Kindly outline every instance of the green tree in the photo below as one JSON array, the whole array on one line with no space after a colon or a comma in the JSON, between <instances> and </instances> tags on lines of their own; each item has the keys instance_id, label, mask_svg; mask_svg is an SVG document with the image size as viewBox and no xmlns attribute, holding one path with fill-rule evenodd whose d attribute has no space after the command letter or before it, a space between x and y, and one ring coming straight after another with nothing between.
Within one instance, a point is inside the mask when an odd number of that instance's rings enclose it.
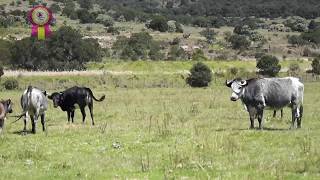
<instances>
[{"instance_id":1,"label":"green tree","mask_svg":"<svg viewBox=\"0 0 320 180\"><path fill-rule=\"evenodd\" d=\"M259 74L264 75L270 76L273 77L277 76L277 75L281 69L281 64L280 66L279 61L277 57L270 55L263 55L259 60L258 58L256 67L258 68L259 72Z\"/></svg>"},{"instance_id":2,"label":"green tree","mask_svg":"<svg viewBox=\"0 0 320 180\"><path fill-rule=\"evenodd\" d=\"M233 34L235 35L230 36L228 39L229 43L230 42L233 49L245 50L249 48L251 43L249 39L247 39L249 38L243 35Z\"/></svg>"},{"instance_id":3,"label":"green tree","mask_svg":"<svg viewBox=\"0 0 320 180\"><path fill-rule=\"evenodd\" d=\"M201 62L197 62L199 63L194 64L190 71L190 75L186 78L186 83L190 85L192 87L207 87L211 81L212 79L212 72L210 68L208 66Z\"/></svg>"},{"instance_id":4,"label":"green tree","mask_svg":"<svg viewBox=\"0 0 320 180\"><path fill-rule=\"evenodd\" d=\"M97 41L93 39L82 39L82 35L76 30L69 27L61 27L60 29L54 32L52 36L48 39L44 41L40 41L35 38L25 38L19 41L16 41L11 49L12 58L11 59L12 66L15 68L19 68L31 70L55 70L59 71L68 70L80 70L85 69L85 63L91 61L101 61L102 52L100 47Z\"/></svg>"},{"instance_id":5,"label":"green tree","mask_svg":"<svg viewBox=\"0 0 320 180\"><path fill-rule=\"evenodd\" d=\"M320 75L320 57L315 57L317 58L314 58L311 65L312 67L312 72L317 75Z\"/></svg>"},{"instance_id":6,"label":"green tree","mask_svg":"<svg viewBox=\"0 0 320 180\"><path fill-rule=\"evenodd\" d=\"M214 42L216 34L214 30L209 28L205 28L207 29L201 31L200 34L201 35L206 38L207 42L209 42L211 44Z\"/></svg>"},{"instance_id":7,"label":"green tree","mask_svg":"<svg viewBox=\"0 0 320 180\"><path fill-rule=\"evenodd\" d=\"M158 16L160 15L153 17L153 18L149 24L147 25L146 26L151 29L157 31L164 32L168 31L169 26L168 28L167 19L163 16Z\"/></svg>"}]
</instances>

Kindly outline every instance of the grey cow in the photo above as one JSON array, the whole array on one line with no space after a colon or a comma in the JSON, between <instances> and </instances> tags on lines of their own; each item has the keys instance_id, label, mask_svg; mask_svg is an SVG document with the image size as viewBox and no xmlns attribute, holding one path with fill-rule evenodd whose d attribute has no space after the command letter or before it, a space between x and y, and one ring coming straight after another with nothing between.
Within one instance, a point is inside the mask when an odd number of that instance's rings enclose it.
<instances>
[{"instance_id":1,"label":"grey cow","mask_svg":"<svg viewBox=\"0 0 320 180\"><path fill-rule=\"evenodd\" d=\"M255 78L247 80L243 80L238 78L230 81L226 81L226 85L232 89L232 94L230 99L233 101L241 100L249 113L251 123L250 128L254 128L254 119L257 117L259 124L259 129L263 128L262 122L263 120L263 112L265 108L268 108L276 110L281 109L286 106L291 107L292 111L292 121L291 128L294 128L295 122L297 120L297 127L301 129L301 123L303 112L303 101L304 85L300 82L298 78L290 77L284 78Z\"/></svg>"},{"instance_id":2,"label":"grey cow","mask_svg":"<svg viewBox=\"0 0 320 180\"><path fill-rule=\"evenodd\" d=\"M36 133L36 129L38 117L41 116L41 120L43 131L45 131L45 111L47 110L48 106L48 102L46 97L46 93L44 90L44 92L34 87L30 86L24 92L21 97L21 106L23 110L23 113L21 114L19 120L22 116L26 117L24 119L24 129L22 130L26 131L26 124L28 120L28 116L30 116L31 121L32 125L32 133Z\"/></svg>"}]
</instances>

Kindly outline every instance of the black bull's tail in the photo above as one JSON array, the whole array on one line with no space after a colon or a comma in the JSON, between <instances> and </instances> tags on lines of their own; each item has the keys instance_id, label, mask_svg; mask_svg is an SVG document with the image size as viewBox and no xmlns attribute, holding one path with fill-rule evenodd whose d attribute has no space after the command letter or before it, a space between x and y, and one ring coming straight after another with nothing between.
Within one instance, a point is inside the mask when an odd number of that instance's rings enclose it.
<instances>
[{"instance_id":1,"label":"black bull's tail","mask_svg":"<svg viewBox=\"0 0 320 180\"><path fill-rule=\"evenodd\" d=\"M90 94L91 97L96 101L100 102L104 100L105 99L105 95L104 95L99 99L98 99L95 97L94 97L93 93L90 88L86 88L86 89Z\"/></svg>"}]
</instances>

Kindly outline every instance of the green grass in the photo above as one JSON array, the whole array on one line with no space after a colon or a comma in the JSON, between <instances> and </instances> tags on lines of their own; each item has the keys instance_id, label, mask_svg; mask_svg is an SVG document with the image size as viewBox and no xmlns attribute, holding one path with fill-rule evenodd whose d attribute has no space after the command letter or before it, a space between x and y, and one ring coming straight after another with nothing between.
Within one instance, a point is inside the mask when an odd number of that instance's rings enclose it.
<instances>
[{"instance_id":1,"label":"green grass","mask_svg":"<svg viewBox=\"0 0 320 180\"><path fill-rule=\"evenodd\" d=\"M13 118L7 118L4 131L0 138L0 167L1 179L135 179L180 179L184 178L197 179L319 179L320 173L320 152L318 146L320 142L318 111L320 104L320 83L306 83L304 103L305 111L301 130L288 130L290 123L290 114L289 109L285 110L283 119L271 118L272 112L268 110L265 115L265 126L267 130L262 131L254 130L248 130L249 124L248 116L240 102L233 102L229 101L230 90L219 83L205 89L194 89L183 86L176 88L114 88L112 84L103 85L96 82L98 77L76 77L70 80L68 86L72 84L92 84L94 93L98 97L106 93L106 100L100 103L95 102L94 111L96 126L90 126L90 117L82 126L80 111L76 111L75 124L67 124L66 114L59 109L54 109L50 101L47 113L47 133L41 132L41 123L38 123L38 133L34 135L30 134L22 137L19 133L23 126L22 121L12 124ZM1 98L12 98L14 103L14 114L20 113L19 101L22 90L1 91ZM49 84L52 79L59 81L58 77L20 77L18 81L26 81L31 84L44 81ZM48 91L62 90L66 87L54 83ZM117 141L120 145L119 149L112 147Z\"/></svg>"},{"instance_id":2,"label":"green grass","mask_svg":"<svg viewBox=\"0 0 320 180\"><path fill-rule=\"evenodd\" d=\"M87 65L88 69L93 70L98 69L102 70L119 71L130 71L137 72L142 71L146 73L173 72L178 72L182 71L189 70L196 61L125 61L109 60L105 59L102 63L91 63ZM204 63L208 65L214 71L224 71L230 69L228 68L236 67L240 69L244 69L250 71L256 71L256 61L244 61L234 60L232 61L205 61ZM280 61L282 68L287 70L291 63L298 63L300 67L304 70L310 68L311 68L311 62L307 61L288 60L284 61Z\"/></svg>"}]
</instances>

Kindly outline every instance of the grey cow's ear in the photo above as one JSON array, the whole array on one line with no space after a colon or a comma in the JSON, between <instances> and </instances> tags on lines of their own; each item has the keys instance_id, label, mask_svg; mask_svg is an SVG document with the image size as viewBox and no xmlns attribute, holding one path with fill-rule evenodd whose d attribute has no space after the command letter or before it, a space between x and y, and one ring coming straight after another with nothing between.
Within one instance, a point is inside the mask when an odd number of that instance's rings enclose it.
<instances>
[{"instance_id":1,"label":"grey cow's ear","mask_svg":"<svg viewBox=\"0 0 320 180\"><path fill-rule=\"evenodd\" d=\"M245 80L241 80L240 85L242 86L246 86L247 85L247 81Z\"/></svg>"},{"instance_id":2,"label":"grey cow's ear","mask_svg":"<svg viewBox=\"0 0 320 180\"><path fill-rule=\"evenodd\" d=\"M230 80L229 82L227 79L225 83L227 87L231 87L231 83L232 84L234 80Z\"/></svg>"}]
</instances>

